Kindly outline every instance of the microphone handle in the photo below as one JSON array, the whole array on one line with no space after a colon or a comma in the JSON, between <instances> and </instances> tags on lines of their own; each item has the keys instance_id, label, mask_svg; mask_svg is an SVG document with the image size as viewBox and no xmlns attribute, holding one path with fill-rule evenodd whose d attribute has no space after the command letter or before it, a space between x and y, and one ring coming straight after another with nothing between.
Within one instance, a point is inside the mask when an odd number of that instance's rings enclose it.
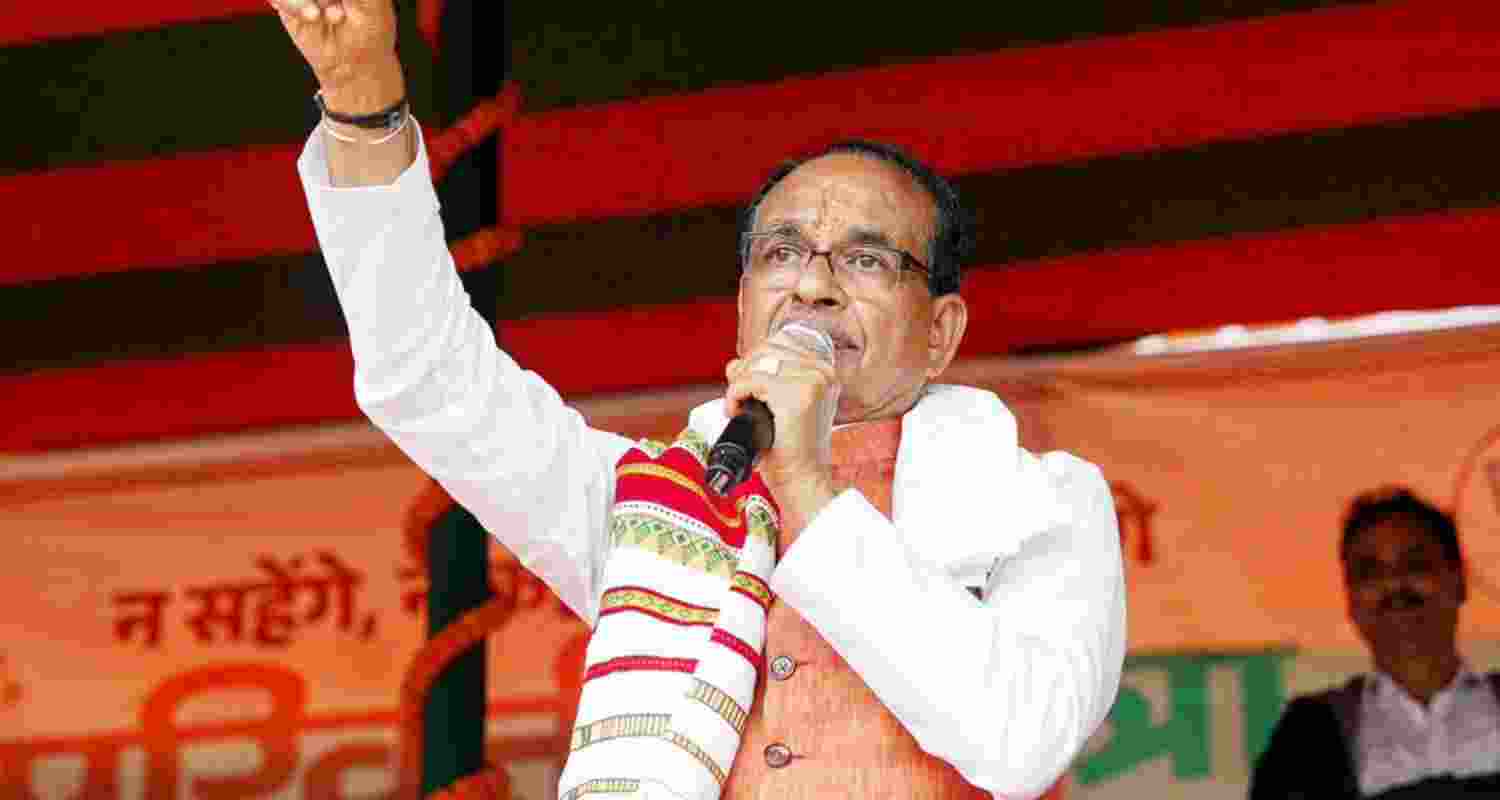
<instances>
[{"instance_id":1,"label":"microphone handle","mask_svg":"<svg viewBox=\"0 0 1500 800\"><path fill-rule=\"evenodd\" d=\"M761 453L773 446L775 433L774 418L768 407L760 400L752 397L741 400L741 412L733 417L709 453L705 480L710 490L724 497L735 487L748 478Z\"/></svg>"}]
</instances>

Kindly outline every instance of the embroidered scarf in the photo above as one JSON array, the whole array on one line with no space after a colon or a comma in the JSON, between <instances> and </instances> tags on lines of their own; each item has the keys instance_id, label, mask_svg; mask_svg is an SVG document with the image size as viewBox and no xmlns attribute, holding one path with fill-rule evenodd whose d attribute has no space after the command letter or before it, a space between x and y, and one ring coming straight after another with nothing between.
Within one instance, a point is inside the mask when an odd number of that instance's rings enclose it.
<instances>
[{"instance_id":1,"label":"embroidered scarf","mask_svg":"<svg viewBox=\"0 0 1500 800\"><path fill-rule=\"evenodd\" d=\"M616 499L609 520L609 547L597 584L602 591L570 755L558 786L562 800L595 794L636 800L718 798L737 752L761 665L771 578L781 522L778 509L757 475L721 504L702 487L707 447L729 421L720 399L694 409L686 430L670 448L642 441L617 464ZM904 417L892 488L892 520L902 529L943 532L906 540L915 557L938 567L962 586L983 587L989 569L1018 550L1026 539L1067 520L1068 514L1039 459L1019 446L1015 417L993 393L969 387L934 384ZM985 504L995 497L1006 497L1006 525L996 527Z\"/></svg>"},{"instance_id":2,"label":"embroidered scarf","mask_svg":"<svg viewBox=\"0 0 1500 800\"><path fill-rule=\"evenodd\" d=\"M667 796L690 800L718 799L739 747L763 661L766 616L773 598L769 587L780 528L778 509L758 474L734 490L728 498L717 498L703 487L708 444L690 428L670 447L643 441L626 453L617 464L615 501L609 519L609 554L604 563L598 617L587 651L585 675L568 759L559 783L560 800L575 800L591 795Z\"/></svg>"}]
</instances>

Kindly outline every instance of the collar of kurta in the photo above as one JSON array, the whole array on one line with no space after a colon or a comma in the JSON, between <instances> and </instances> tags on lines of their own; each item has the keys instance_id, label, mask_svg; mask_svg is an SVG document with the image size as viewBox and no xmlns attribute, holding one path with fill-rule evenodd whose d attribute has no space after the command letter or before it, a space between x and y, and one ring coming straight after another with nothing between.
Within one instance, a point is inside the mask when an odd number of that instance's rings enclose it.
<instances>
[{"instance_id":1,"label":"collar of kurta","mask_svg":"<svg viewBox=\"0 0 1500 800\"><path fill-rule=\"evenodd\" d=\"M916 556L936 566L966 586L981 586L994 563L1014 555L1028 539L1068 521L1068 512L1039 458L1019 447L1016 418L995 393L972 387L939 384L927 387L917 404L900 419L899 428L878 422L841 426L835 430L835 459L871 458L897 437L892 494L892 522L906 534L905 542ZM715 441L728 423L722 398L698 406L690 415L689 426L709 442Z\"/></svg>"},{"instance_id":2,"label":"collar of kurta","mask_svg":"<svg viewBox=\"0 0 1500 800\"><path fill-rule=\"evenodd\" d=\"M1377 670L1373 674L1373 679L1365 682L1364 693L1367 697L1403 698L1414 706L1420 705L1392 676L1382 671ZM1481 674L1473 670L1467 660L1461 660L1458 669L1451 681L1434 694L1433 701L1427 708L1435 708L1439 697L1451 696L1461 689L1473 687L1484 683L1485 679Z\"/></svg>"}]
</instances>

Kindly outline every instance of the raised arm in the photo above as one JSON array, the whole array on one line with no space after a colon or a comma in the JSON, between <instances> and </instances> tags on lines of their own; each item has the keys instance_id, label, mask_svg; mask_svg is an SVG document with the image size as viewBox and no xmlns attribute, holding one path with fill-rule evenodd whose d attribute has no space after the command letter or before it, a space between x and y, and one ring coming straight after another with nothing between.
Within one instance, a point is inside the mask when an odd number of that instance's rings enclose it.
<instances>
[{"instance_id":1,"label":"raised arm","mask_svg":"<svg viewBox=\"0 0 1500 800\"><path fill-rule=\"evenodd\" d=\"M355 363L354 390L361 409L418 465L431 475L585 619L594 618L595 587L602 560L606 516L613 496L613 466L630 442L592 428L539 376L523 369L496 345L491 329L471 307L447 247L420 130L413 119L398 131L374 131L327 122L311 136L298 164L318 238L348 325ZM395 20L391 0L273 0L286 28L318 77L327 107L341 114L364 115L400 102L405 91L395 50Z\"/></svg>"}]
</instances>

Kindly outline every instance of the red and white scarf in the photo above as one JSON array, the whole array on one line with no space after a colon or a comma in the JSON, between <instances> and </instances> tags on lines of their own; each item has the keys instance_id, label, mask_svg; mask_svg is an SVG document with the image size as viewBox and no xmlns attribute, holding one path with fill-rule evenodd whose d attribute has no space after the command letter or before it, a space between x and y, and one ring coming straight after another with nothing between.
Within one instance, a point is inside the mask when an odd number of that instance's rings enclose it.
<instances>
[{"instance_id":1,"label":"red and white scarf","mask_svg":"<svg viewBox=\"0 0 1500 800\"><path fill-rule=\"evenodd\" d=\"M688 428L670 448L646 441L629 450L616 467L616 499L609 518L609 553L602 575L598 618L587 651L585 676L569 756L559 783L560 800L597 795L712 800L718 798L738 750L763 662L766 616L773 599L769 585L780 527L778 508L757 474L722 499L703 486L707 448L704 438Z\"/></svg>"},{"instance_id":2,"label":"red and white scarf","mask_svg":"<svg viewBox=\"0 0 1500 800\"><path fill-rule=\"evenodd\" d=\"M598 622L587 652L587 668L571 753L558 787L562 800L594 794L636 800L717 798L731 767L751 704L764 645L765 617L780 525L778 509L757 475L722 502L702 487L707 441L715 440L728 421L721 398L693 410L688 429L671 448L644 442L620 460L610 524L610 551L602 569ZM906 539L914 557L937 567L962 586L982 586L989 568L1019 550L1025 539L1066 521L1069 514L1039 459L1019 447L1015 418L994 393L969 387L934 384L904 417L892 488L892 517L898 529L942 533ZM1005 526L994 526L987 503L995 496L1008 497Z\"/></svg>"}]
</instances>

